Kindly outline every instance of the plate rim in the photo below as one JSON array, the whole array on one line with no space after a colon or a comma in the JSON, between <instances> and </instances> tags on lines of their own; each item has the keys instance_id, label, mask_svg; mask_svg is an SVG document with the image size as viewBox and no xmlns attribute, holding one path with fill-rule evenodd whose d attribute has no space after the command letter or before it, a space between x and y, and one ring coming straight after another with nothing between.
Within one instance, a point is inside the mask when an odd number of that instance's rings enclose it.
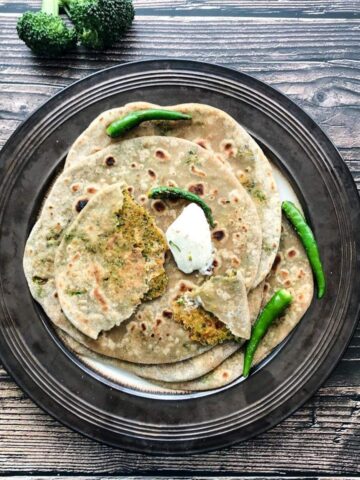
<instances>
[{"instance_id":1,"label":"plate rim","mask_svg":"<svg viewBox=\"0 0 360 480\"><path fill-rule=\"evenodd\" d=\"M80 79L58 92L40 106L26 119L19 125L7 141L0 154L0 172L4 166L3 160L6 153L19 134L32 120L37 115L52 102L56 102L61 96L66 94L70 89L74 89L92 78L113 70L125 69L129 66L134 66L138 65L140 68L145 64L150 65L154 62L158 64L164 62L175 64L174 71L177 65L185 64L205 68L210 68L218 69L222 73L228 72L229 76L247 78L249 82L252 82L266 90L272 90L296 107L297 111L311 122L316 130L322 135L328 147L332 148L345 169L341 174L341 181L345 175L352 185L351 191L346 193L352 208L350 209L355 210L356 206L350 200L351 195L355 203L360 207L360 200L354 180L346 164L343 160L337 148L331 141L327 135L311 116L304 111L287 96L275 88L247 74L228 67L221 66L216 64L191 60L164 58L156 58L140 61L129 62L117 65L100 70ZM24 387L22 379L12 372L12 367L8 368L7 360L0 351L0 356L4 366L9 373L34 402L53 417L70 428L83 434L95 440L128 450L143 453L147 451L142 448L137 449L134 445L130 447L126 445L121 445L117 442L113 443L93 436L75 427L72 423L68 423L46 407L46 403L33 396L33 392ZM307 400L319 387L331 373L346 349L357 326L357 322L354 321L352 331L346 335L348 338L337 358L323 375L321 381L315 381L316 386L307 391L306 396L299 401L296 405L283 416L281 421L289 416ZM159 451L155 452L166 455L173 454L180 454L185 455L189 453L202 452L224 447L233 444L237 442L236 438L222 443L218 446L212 446L210 449L205 446L192 450L180 452L169 451L163 452ZM360 306L358 303L357 308L352 315L359 317ZM355 240L359 248L360 231L358 231ZM262 432L280 422L276 421L271 425L267 425ZM313 381L316 372L307 380L307 384ZM354 302L349 301L348 310ZM244 440L254 435L249 434ZM0 343L2 343L2 337L0 334ZM5 182L2 180L1 185ZM259 430L256 435L260 434Z\"/></svg>"}]
</instances>

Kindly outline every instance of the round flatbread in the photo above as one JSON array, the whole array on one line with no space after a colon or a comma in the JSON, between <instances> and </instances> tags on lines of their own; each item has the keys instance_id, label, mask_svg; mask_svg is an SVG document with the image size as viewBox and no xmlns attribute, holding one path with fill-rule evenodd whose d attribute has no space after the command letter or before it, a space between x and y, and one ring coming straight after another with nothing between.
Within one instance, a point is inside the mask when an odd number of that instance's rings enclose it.
<instances>
[{"instance_id":1,"label":"round flatbread","mask_svg":"<svg viewBox=\"0 0 360 480\"><path fill-rule=\"evenodd\" d=\"M161 135L182 138L195 142L203 148L214 153L221 161L228 162L237 178L248 192L256 206L260 221L263 240L261 257L258 270L253 286L257 285L263 280L270 270L279 246L281 222L281 205L278 192L270 164L260 147L241 125L225 112L216 108L206 105L193 103L162 107L192 115L192 121L157 121L145 122L132 130L124 136L113 139L106 134L106 127L115 120L134 111L159 107L156 105L144 102L134 102L119 108L115 108L100 114L78 138L72 146L67 157L66 166L71 167L84 158L108 146L130 138L153 135Z\"/></svg>"},{"instance_id":2,"label":"round flatbread","mask_svg":"<svg viewBox=\"0 0 360 480\"><path fill-rule=\"evenodd\" d=\"M185 140L165 137L148 137L135 139L120 143L103 150L70 169L66 169L53 185L40 216L29 237L24 254L24 270L33 296L41 304L52 321L76 340L99 353L131 362L156 364L176 362L200 354L210 348L191 340L187 331L172 318L171 303L182 294L205 281L205 277L197 273L186 275L179 271L170 256L165 267L169 281L166 293L154 301L143 303L131 318L107 332L102 332L96 340L81 334L64 315L60 307L54 281L54 263L55 253L67 228L78 214L79 207L107 185L119 183L126 187L136 201L144 207L155 219L156 225L164 232L187 204L183 201L149 200L146 195L149 189L158 185L178 186L198 193L212 209L216 224L212 233L215 252L215 262L214 275L221 275L230 269L239 269L248 288L252 285L257 272L261 251L261 230L256 209L249 196L225 164L205 150ZM246 297L238 301L247 301Z\"/></svg>"}]
</instances>

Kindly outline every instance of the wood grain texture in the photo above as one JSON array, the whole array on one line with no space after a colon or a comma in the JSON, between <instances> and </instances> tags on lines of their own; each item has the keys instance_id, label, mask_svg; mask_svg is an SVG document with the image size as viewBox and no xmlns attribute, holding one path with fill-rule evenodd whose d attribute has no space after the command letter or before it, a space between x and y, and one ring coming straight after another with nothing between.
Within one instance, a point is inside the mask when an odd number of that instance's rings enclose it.
<instances>
[{"instance_id":1,"label":"wood grain texture","mask_svg":"<svg viewBox=\"0 0 360 480\"><path fill-rule=\"evenodd\" d=\"M151 15L185 15L194 14L200 16L208 15L215 16L231 16L293 17L336 18L358 18L360 14L360 6L358 1L354 0L333 0L335 1L324 0L235 0L133 0L136 11L138 15L142 15L146 14ZM21 12L26 8L34 9L39 7L40 0L13 0L0 2L0 12Z\"/></svg>"},{"instance_id":2,"label":"wood grain texture","mask_svg":"<svg viewBox=\"0 0 360 480\"><path fill-rule=\"evenodd\" d=\"M18 13L29 7L36 8L40 1L0 1L0 146L4 144L17 125L46 100L67 85L100 69L128 61L164 56L202 60L229 66L255 76L287 94L319 123L340 150L360 190L360 91L359 55L360 35L360 1L240 0L135 0L138 16L126 38L113 48L101 54L81 49L55 60L38 58L32 55L16 35L15 28ZM360 327L339 365L325 384L309 402L280 425L258 438L234 447L211 453L183 458L171 457L164 458L128 453L95 443L65 428L35 406L0 367L0 474L17 478L59 478L82 474L81 479L96 478L112 478L118 475L142 475L152 478L175 478L180 475L184 478L229 478L233 475L249 478L268 478L280 474L294 479L303 476L355 476L360 474Z\"/></svg>"}]
</instances>

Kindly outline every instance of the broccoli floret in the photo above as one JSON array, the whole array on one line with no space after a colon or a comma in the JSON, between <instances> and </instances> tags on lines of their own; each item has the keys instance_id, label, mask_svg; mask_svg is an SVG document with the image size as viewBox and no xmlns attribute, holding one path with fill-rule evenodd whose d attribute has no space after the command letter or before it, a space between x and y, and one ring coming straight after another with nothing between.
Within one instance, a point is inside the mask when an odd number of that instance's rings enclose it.
<instances>
[{"instance_id":1,"label":"broccoli floret","mask_svg":"<svg viewBox=\"0 0 360 480\"><path fill-rule=\"evenodd\" d=\"M20 18L17 23L17 30L19 38L24 41L27 46L36 54L52 56L56 56L76 46L77 40L75 29L69 29L64 22L58 15L59 9L58 0L43 0L42 5L42 11L38 12L26 12Z\"/></svg>"},{"instance_id":2,"label":"broccoli floret","mask_svg":"<svg viewBox=\"0 0 360 480\"><path fill-rule=\"evenodd\" d=\"M111 46L124 35L127 29L131 26L134 16L134 8L131 0L62 0L62 5L74 24L79 40L85 47L102 50Z\"/></svg>"}]
</instances>

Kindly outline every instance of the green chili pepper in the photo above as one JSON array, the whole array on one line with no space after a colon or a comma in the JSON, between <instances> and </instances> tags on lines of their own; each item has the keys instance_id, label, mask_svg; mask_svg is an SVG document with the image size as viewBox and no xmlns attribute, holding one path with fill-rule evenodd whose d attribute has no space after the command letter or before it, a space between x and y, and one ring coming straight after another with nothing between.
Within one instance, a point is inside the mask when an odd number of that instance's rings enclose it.
<instances>
[{"instance_id":1,"label":"green chili pepper","mask_svg":"<svg viewBox=\"0 0 360 480\"><path fill-rule=\"evenodd\" d=\"M200 206L203 210L208 222L213 229L215 225L213 220L211 208L198 196L186 190L180 188L174 187L159 186L154 188L149 191L148 196L149 198L174 199L184 199L190 202L195 203Z\"/></svg>"},{"instance_id":2,"label":"green chili pepper","mask_svg":"<svg viewBox=\"0 0 360 480\"><path fill-rule=\"evenodd\" d=\"M319 299L323 297L326 289L326 282L322 264L320 257L318 246L312 231L301 213L293 203L289 201L284 201L282 204L282 210L294 228L300 239L304 247L306 252L317 283L318 290L317 295Z\"/></svg>"},{"instance_id":3,"label":"green chili pepper","mask_svg":"<svg viewBox=\"0 0 360 480\"><path fill-rule=\"evenodd\" d=\"M107 127L106 132L110 137L114 138L119 136L125 133L145 121L154 120L189 120L193 117L190 115L179 112L169 110L155 109L149 109L147 110L142 110L133 112L113 122Z\"/></svg>"},{"instance_id":4,"label":"green chili pepper","mask_svg":"<svg viewBox=\"0 0 360 480\"><path fill-rule=\"evenodd\" d=\"M265 306L254 324L250 338L246 345L244 358L243 375L246 378L249 374L254 355L261 340L263 338L272 322L287 308L292 301L292 296L286 289L281 289L276 292Z\"/></svg>"}]
</instances>

